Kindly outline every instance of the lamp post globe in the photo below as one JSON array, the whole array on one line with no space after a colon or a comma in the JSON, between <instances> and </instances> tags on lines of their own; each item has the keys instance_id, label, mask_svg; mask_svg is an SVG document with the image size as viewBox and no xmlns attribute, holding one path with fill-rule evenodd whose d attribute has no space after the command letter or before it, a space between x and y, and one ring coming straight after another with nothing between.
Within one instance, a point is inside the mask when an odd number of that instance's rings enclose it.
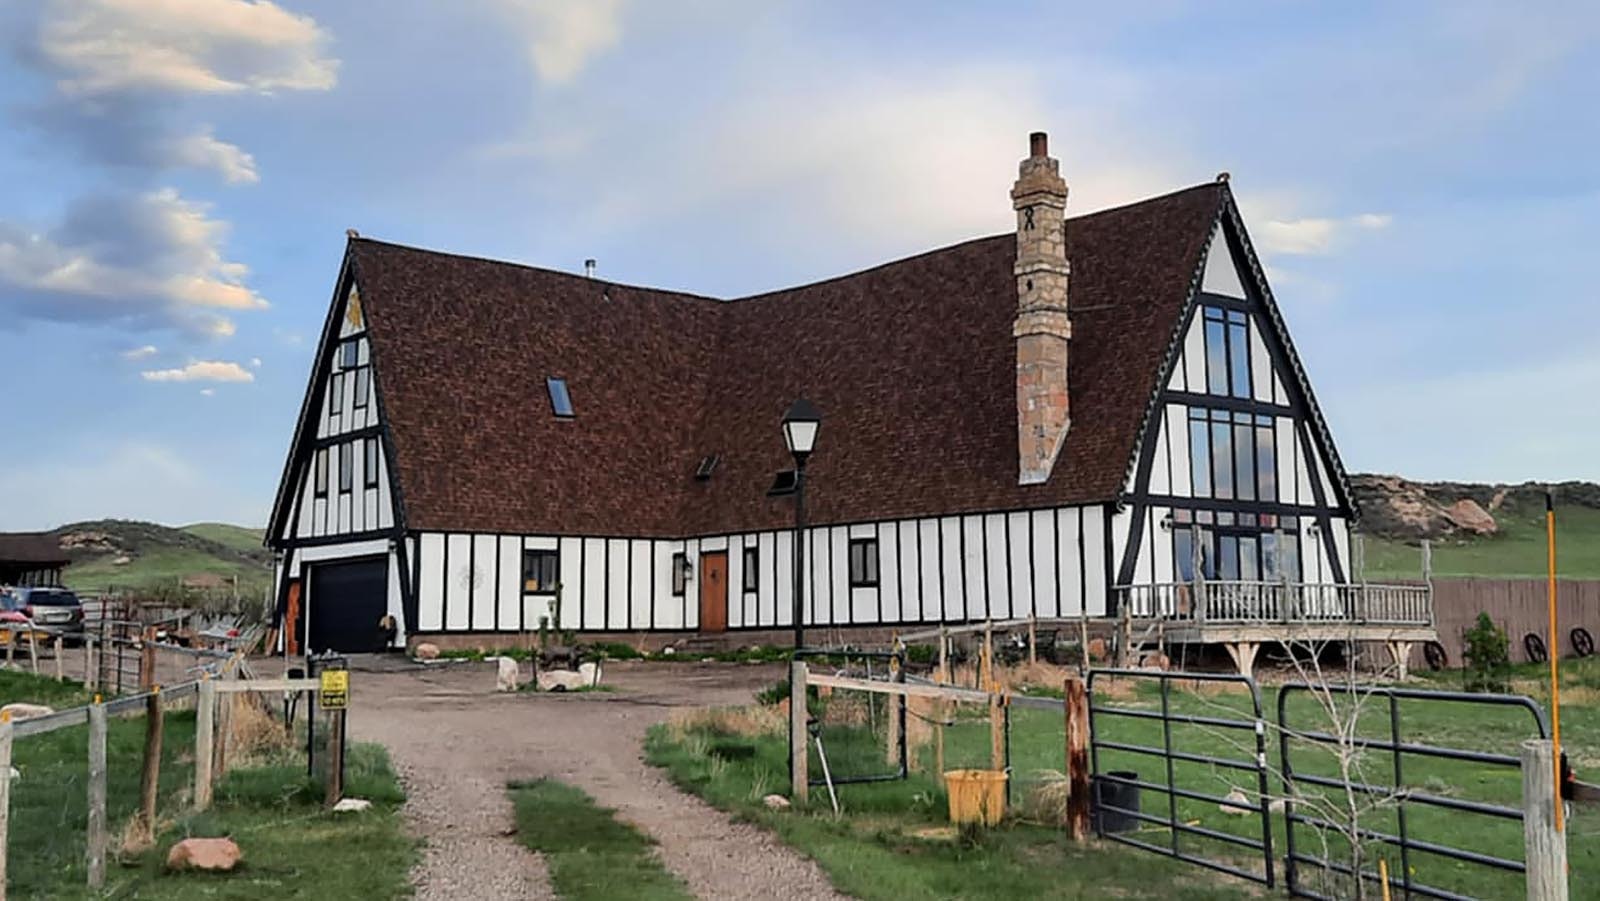
<instances>
[{"instance_id":1,"label":"lamp post globe","mask_svg":"<svg viewBox=\"0 0 1600 901\"><path fill-rule=\"evenodd\" d=\"M791 404L782 421L784 437L787 448L796 461L797 466L803 466L805 458L813 451L820 427L821 413L808 401L802 397Z\"/></svg>"}]
</instances>

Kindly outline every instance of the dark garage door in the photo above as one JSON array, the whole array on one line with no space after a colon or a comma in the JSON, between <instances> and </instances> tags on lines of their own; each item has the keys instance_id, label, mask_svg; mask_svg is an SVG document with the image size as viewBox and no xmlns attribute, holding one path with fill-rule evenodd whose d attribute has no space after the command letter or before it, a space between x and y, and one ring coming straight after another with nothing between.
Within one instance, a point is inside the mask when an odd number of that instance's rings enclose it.
<instances>
[{"instance_id":1,"label":"dark garage door","mask_svg":"<svg viewBox=\"0 0 1600 901\"><path fill-rule=\"evenodd\" d=\"M363 560L311 565L309 583L309 620L310 638L307 644L310 651L366 652L383 649L379 623L387 609L387 558L377 557Z\"/></svg>"}]
</instances>

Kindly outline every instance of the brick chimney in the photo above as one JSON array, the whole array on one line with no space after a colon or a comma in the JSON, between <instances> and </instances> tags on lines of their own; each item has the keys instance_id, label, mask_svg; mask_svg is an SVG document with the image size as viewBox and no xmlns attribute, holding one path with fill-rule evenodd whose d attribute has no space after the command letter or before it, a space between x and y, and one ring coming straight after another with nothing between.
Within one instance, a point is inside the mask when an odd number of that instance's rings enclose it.
<instances>
[{"instance_id":1,"label":"brick chimney","mask_svg":"<svg viewBox=\"0 0 1600 901\"><path fill-rule=\"evenodd\" d=\"M1045 132L1030 134L1030 155L1019 165L1019 177L1010 193L1017 213L1017 253L1014 271L1018 294L1018 308L1014 326L1016 346L1016 396L1020 485L1038 484L1047 481L1069 427L1068 350L1071 328L1067 307L1069 266L1065 253L1065 210L1068 188L1059 174L1059 162L1049 156Z\"/></svg>"}]
</instances>

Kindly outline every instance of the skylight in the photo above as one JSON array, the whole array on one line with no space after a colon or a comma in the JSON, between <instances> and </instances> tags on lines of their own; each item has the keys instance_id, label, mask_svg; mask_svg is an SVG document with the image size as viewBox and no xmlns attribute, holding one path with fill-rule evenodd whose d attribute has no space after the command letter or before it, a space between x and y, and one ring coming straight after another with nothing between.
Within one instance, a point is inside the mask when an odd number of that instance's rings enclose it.
<instances>
[{"instance_id":1,"label":"skylight","mask_svg":"<svg viewBox=\"0 0 1600 901\"><path fill-rule=\"evenodd\" d=\"M575 414L566 383L564 378L549 377L546 382L554 414L559 418L573 418Z\"/></svg>"}]
</instances>

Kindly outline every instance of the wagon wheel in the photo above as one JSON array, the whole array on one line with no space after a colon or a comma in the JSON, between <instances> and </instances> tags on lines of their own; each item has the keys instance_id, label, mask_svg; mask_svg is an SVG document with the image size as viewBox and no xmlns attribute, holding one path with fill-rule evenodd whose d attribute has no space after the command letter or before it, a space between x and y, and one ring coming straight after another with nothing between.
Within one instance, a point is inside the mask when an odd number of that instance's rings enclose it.
<instances>
[{"instance_id":1,"label":"wagon wheel","mask_svg":"<svg viewBox=\"0 0 1600 901\"><path fill-rule=\"evenodd\" d=\"M1594 654L1594 638L1586 628L1578 627L1571 630L1570 637L1575 654L1579 657L1587 657Z\"/></svg>"},{"instance_id":2,"label":"wagon wheel","mask_svg":"<svg viewBox=\"0 0 1600 901\"><path fill-rule=\"evenodd\" d=\"M1549 659L1547 649L1541 638L1536 633L1527 633L1523 641L1524 649L1529 662L1541 663Z\"/></svg>"},{"instance_id":3,"label":"wagon wheel","mask_svg":"<svg viewBox=\"0 0 1600 901\"><path fill-rule=\"evenodd\" d=\"M1426 663L1432 671L1439 671L1447 668L1449 661L1447 652L1444 646L1436 641L1429 641L1424 646L1423 651Z\"/></svg>"}]
</instances>

